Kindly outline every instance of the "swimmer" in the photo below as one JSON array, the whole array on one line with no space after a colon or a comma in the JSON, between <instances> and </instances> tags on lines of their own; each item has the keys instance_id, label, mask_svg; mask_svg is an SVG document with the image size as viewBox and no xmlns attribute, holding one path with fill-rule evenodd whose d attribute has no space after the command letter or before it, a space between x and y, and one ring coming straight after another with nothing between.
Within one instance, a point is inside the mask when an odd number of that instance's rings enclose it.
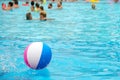
<instances>
[{"instance_id":1,"label":"swimmer","mask_svg":"<svg viewBox=\"0 0 120 80\"><path fill-rule=\"evenodd\" d=\"M9 2L7 7L4 9L2 10L12 10L13 8L13 2Z\"/></svg>"},{"instance_id":2,"label":"swimmer","mask_svg":"<svg viewBox=\"0 0 120 80\"><path fill-rule=\"evenodd\" d=\"M44 12L40 12L40 20L44 21L49 20L55 20L51 18L47 18L47 14Z\"/></svg>"},{"instance_id":3,"label":"swimmer","mask_svg":"<svg viewBox=\"0 0 120 80\"><path fill-rule=\"evenodd\" d=\"M4 10L6 8L6 4L4 3L2 3L2 9Z\"/></svg>"},{"instance_id":4,"label":"swimmer","mask_svg":"<svg viewBox=\"0 0 120 80\"><path fill-rule=\"evenodd\" d=\"M55 2L55 0L51 0L51 2Z\"/></svg>"},{"instance_id":5,"label":"swimmer","mask_svg":"<svg viewBox=\"0 0 120 80\"><path fill-rule=\"evenodd\" d=\"M46 13L46 11L45 11L43 6L40 6L40 12L42 12Z\"/></svg>"},{"instance_id":6,"label":"swimmer","mask_svg":"<svg viewBox=\"0 0 120 80\"><path fill-rule=\"evenodd\" d=\"M44 12L40 12L40 20L47 20L46 16L48 15Z\"/></svg>"},{"instance_id":7,"label":"swimmer","mask_svg":"<svg viewBox=\"0 0 120 80\"><path fill-rule=\"evenodd\" d=\"M94 4L91 5L92 9L96 10L94 9L96 9L96 5Z\"/></svg>"},{"instance_id":8,"label":"swimmer","mask_svg":"<svg viewBox=\"0 0 120 80\"><path fill-rule=\"evenodd\" d=\"M58 9L62 9L62 2L61 1L57 3L57 7Z\"/></svg>"},{"instance_id":9,"label":"swimmer","mask_svg":"<svg viewBox=\"0 0 120 80\"><path fill-rule=\"evenodd\" d=\"M36 3L36 6L35 11L39 12L40 10L39 3Z\"/></svg>"},{"instance_id":10,"label":"swimmer","mask_svg":"<svg viewBox=\"0 0 120 80\"><path fill-rule=\"evenodd\" d=\"M34 6L34 1L31 1L31 11L34 11L35 7Z\"/></svg>"},{"instance_id":11,"label":"swimmer","mask_svg":"<svg viewBox=\"0 0 120 80\"><path fill-rule=\"evenodd\" d=\"M114 0L115 4L116 3L120 0Z\"/></svg>"},{"instance_id":12,"label":"swimmer","mask_svg":"<svg viewBox=\"0 0 120 80\"><path fill-rule=\"evenodd\" d=\"M40 20L44 20L46 17L47 16L46 11L45 11L43 6L40 6Z\"/></svg>"},{"instance_id":13,"label":"swimmer","mask_svg":"<svg viewBox=\"0 0 120 80\"><path fill-rule=\"evenodd\" d=\"M21 4L24 6L29 6L29 2L27 0L26 3Z\"/></svg>"},{"instance_id":14,"label":"swimmer","mask_svg":"<svg viewBox=\"0 0 120 80\"><path fill-rule=\"evenodd\" d=\"M29 11L27 14L26 12L26 20L32 20L32 15Z\"/></svg>"},{"instance_id":15,"label":"swimmer","mask_svg":"<svg viewBox=\"0 0 120 80\"><path fill-rule=\"evenodd\" d=\"M48 8L48 9L52 9L52 3L49 3Z\"/></svg>"},{"instance_id":16,"label":"swimmer","mask_svg":"<svg viewBox=\"0 0 120 80\"><path fill-rule=\"evenodd\" d=\"M19 8L18 1L16 1L18 0L14 1L14 8Z\"/></svg>"}]
</instances>

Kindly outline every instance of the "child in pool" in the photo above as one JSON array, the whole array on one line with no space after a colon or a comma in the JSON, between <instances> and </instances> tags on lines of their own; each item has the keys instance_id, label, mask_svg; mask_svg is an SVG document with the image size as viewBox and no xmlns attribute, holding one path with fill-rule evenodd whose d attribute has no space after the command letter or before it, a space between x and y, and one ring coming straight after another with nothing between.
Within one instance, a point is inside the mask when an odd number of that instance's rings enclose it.
<instances>
[{"instance_id":1,"label":"child in pool","mask_svg":"<svg viewBox=\"0 0 120 80\"><path fill-rule=\"evenodd\" d=\"M4 10L6 8L6 4L4 3L2 3L2 9Z\"/></svg>"},{"instance_id":2,"label":"child in pool","mask_svg":"<svg viewBox=\"0 0 120 80\"><path fill-rule=\"evenodd\" d=\"M36 3L35 11L38 12L40 11L39 3Z\"/></svg>"},{"instance_id":3,"label":"child in pool","mask_svg":"<svg viewBox=\"0 0 120 80\"><path fill-rule=\"evenodd\" d=\"M47 18L47 14L44 12L40 12L40 20L44 21L49 20L55 20L52 18Z\"/></svg>"},{"instance_id":4,"label":"child in pool","mask_svg":"<svg viewBox=\"0 0 120 80\"><path fill-rule=\"evenodd\" d=\"M35 9L34 5L34 1L31 1L31 11L34 11Z\"/></svg>"},{"instance_id":5,"label":"child in pool","mask_svg":"<svg viewBox=\"0 0 120 80\"><path fill-rule=\"evenodd\" d=\"M61 1L57 3L57 7L58 9L62 9L62 2Z\"/></svg>"},{"instance_id":6,"label":"child in pool","mask_svg":"<svg viewBox=\"0 0 120 80\"><path fill-rule=\"evenodd\" d=\"M40 20L47 20L46 16L48 15L44 12L40 12Z\"/></svg>"},{"instance_id":7,"label":"child in pool","mask_svg":"<svg viewBox=\"0 0 120 80\"><path fill-rule=\"evenodd\" d=\"M49 3L48 5L48 9L52 9L52 3Z\"/></svg>"},{"instance_id":8,"label":"child in pool","mask_svg":"<svg viewBox=\"0 0 120 80\"><path fill-rule=\"evenodd\" d=\"M46 13L46 11L45 11L43 6L40 6L40 12L42 12Z\"/></svg>"},{"instance_id":9,"label":"child in pool","mask_svg":"<svg viewBox=\"0 0 120 80\"><path fill-rule=\"evenodd\" d=\"M26 3L23 3L22 6L29 6L29 2L27 0Z\"/></svg>"},{"instance_id":10,"label":"child in pool","mask_svg":"<svg viewBox=\"0 0 120 80\"><path fill-rule=\"evenodd\" d=\"M39 19L42 20L47 20L46 15L46 13L42 12L40 12L40 18ZM31 14L29 11L27 14L26 12L26 20L32 20L32 15ZM39 20L37 19L33 19L34 20Z\"/></svg>"},{"instance_id":11,"label":"child in pool","mask_svg":"<svg viewBox=\"0 0 120 80\"><path fill-rule=\"evenodd\" d=\"M26 12L26 20L32 20L32 15L29 11L27 14Z\"/></svg>"},{"instance_id":12,"label":"child in pool","mask_svg":"<svg viewBox=\"0 0 120 80\"><path fill-rule=\"evenodd\" d=\"M18 1L19 0L15 0L14 3L14 8L19 8Z\"/></svg>"},{"instance_id":13,"label":"child in pool","mask_svg":"<svg viewBox=\"0 0 120 80\"><path fill-rule=\"evenodd\" d=\"M2 10L12 10L13 8L13 2L9 2L7 7Z\"/></svg>"}]
</instances>

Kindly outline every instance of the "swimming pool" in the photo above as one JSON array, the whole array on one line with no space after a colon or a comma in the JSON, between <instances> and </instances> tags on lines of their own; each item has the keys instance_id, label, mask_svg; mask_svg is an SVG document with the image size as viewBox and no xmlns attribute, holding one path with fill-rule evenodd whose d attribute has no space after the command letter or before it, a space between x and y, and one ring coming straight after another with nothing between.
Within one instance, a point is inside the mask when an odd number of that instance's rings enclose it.
<instances>
[{"instance_id":1,"label":"swimming pool","mask_svg":"<svg viewBox=\"0 0 120 80\"><path fill-rule=\"evenodd\" d=\"M33 20L29 21L25 20L25 15L29 9L30 8L21 6L21 8L13 10L14 11L2 11L0 7L0 80L89 80L119 80L120 78L120 4L109 4L105 2L101 2L97 4L97 8L96 10L92 10L90 6L91 4L80 1L78 2L73 2L75 3L68 2L64 2L63 5L63 9L61 10L55 10L57 9L49 10L47 9L47 5L44 5L48 15L48 18L53 18L56 20L46 21ZM33 70L26 66L23 59L23 53L26 46L32 42L37 42L35 41L40 41L46 43L51 47L53 55L52 59L48 67L42 70ZM40 14L36 12L32 13L32 14L34 18L38 18ZM53 6L56 7L56 5L54 2ZM1 0L0 5L2 2Z\"/></svg>"}]
</instances>

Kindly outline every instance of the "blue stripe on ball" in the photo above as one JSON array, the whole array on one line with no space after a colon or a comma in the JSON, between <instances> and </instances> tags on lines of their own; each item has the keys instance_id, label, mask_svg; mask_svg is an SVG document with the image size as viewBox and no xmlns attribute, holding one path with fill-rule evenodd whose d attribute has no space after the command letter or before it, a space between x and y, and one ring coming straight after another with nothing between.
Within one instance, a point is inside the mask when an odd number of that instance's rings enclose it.
<instances>
[{"instance_id":1,"label":"blue stripe on ball","mask_svg":"<svg viewBox=\"0 0 120 80\"><path fill-rule=\"evenodd\" d=\"M43 48L40 60L38 65L36 69L41 69L47 66L49 63L51 59L52 53L51 54L51 49L45 44L43 42Z\"/></svg>"}]
</instances>

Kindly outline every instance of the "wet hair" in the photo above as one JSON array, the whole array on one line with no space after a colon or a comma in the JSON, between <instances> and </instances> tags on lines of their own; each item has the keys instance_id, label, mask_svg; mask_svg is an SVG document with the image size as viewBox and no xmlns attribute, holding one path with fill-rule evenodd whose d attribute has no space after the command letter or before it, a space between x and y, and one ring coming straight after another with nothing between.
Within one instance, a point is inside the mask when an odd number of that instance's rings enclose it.
<instances>
[{"instance_id":1,"label":"wet hair","mask_svg":"<svg viewBox=\"0 0 120 80\"><path fill-rule=\"evenodd\" d=\"M39 8L39 3L36 3L36 7Z\"/></svg>"},{"instance_id":2,"label":"wet hair","mask_svg":"<svg viewBox=\"0 0 120 80\"><path fill-rule=\"evenodd\" d=\"M44 7L42 6L39 7L41 8L39 9L44 10Z\"/></svg>"},{"instance_id":3,"label":"wet hair","mask_svg":"<svg viewBox=\"0 0 120 80\"><path fill-rule=\"evenodd\" d=\"M6 8L6 4L4 3L2 3L2 9L5 9Z\"/></svg>"},{"instance_id":4,"label":"wet hair","mask_svg":"<svg viewBox=\"0 0 120 80\"><path fill-rule=\"evenodd\" d=\"M16 1L13 3L18 5L18 1Z\"/></svg>"},{"instance_id":5,"label":"wet hair","mask_svg":"<svg viewBox=\"0 0 120 80\"><path fill-rule=\"evenodd\" d=\"M48 7L49 9L52 8L52 3L49 3Z\"/></svg>"},{"instance_id":6,"label":"wet hair","mask_svg":"<svg viewBox=\"0 0 120 80\"><path fill-rule=\"evenodd\" d=\"M13 6L13 2L11 2L7 3L10 5L11 8Z\"/></svg>"},{"instance_id":7,"label":"wet hair","mask_svg":"<svg viewBox=\"0 0 120 80\"><path fill-rule=\"evenodd\" d=\"M39 14L46 18L46 16L47 16L45 12L42 12Z\"/></svg>"},{"instance_id":8,"label":"wet hair","mask_svg":"<svg viewBox=\"0 0 120 80\"><path fill-rule=\"evenodd\" d=\"M30 12L28 13L26 13L26 20L32 20L32 16Z\"/></svg>"},{"instance_id":9,"label":"wet hair","mask_svg":"<svg viewBox=\"0 0 120 80\"><path fill-rule=\"evenodd\" d=\"M61 7L61 4L59 3L58 2L57 7Z\"/></svg>"},{"instance_id":10,"label":"wet hair","mask_svg":"<svg viewBox=\"0 0 120 80\"><path fill-rule=\"evenodd\" d=\"M31 1L31 5L34 6L34 1Z\"/></svg>"},{"instance_id":11,"label":"wet hair","mask_svg":"<svg viewBox=\"0 0 120 80\"><path fill-rule=\"evenodd\" d=\"M51 6L52 6L52 3L48 4Z\"/></svg>"}]
</instances>

